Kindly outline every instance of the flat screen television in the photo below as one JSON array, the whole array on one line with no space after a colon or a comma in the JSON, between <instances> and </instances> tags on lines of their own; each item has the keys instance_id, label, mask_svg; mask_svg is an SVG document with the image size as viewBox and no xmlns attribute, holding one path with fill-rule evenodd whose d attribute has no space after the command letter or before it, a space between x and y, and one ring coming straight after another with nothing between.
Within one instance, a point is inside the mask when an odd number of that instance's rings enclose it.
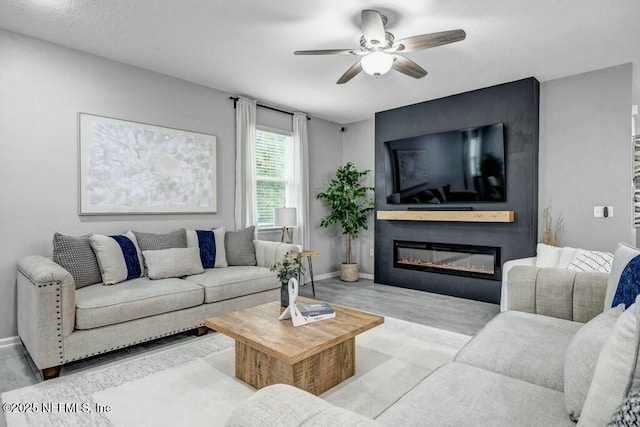
<instances>
[{"instance_id":1,"label":"flat screen television","mask_svg":"<svg viewBox=\"0 0 640 427\"><path fill-rule=\"evenodd\" d=\"M385 142L386 155L385 174L387 194L387 203L392 204L423 204L427 207L432 205L447 204L467 204L483 202L506 202L506 184L504 127L502 123L489 125L413 137Z\"/></svg>"}]
</instances>

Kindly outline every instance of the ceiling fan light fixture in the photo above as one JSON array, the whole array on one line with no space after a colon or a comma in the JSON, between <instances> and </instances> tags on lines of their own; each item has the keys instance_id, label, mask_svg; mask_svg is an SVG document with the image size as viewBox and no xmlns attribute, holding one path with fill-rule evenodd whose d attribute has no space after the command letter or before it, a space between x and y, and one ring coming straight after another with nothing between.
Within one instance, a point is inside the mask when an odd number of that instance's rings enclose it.
<instances>
[{"instance_id":1,"label":"ceiling fan light fixture","mask_svg":"<svg viewBox=\"0 0 640 427\"><path fill-rule=\"evenodd\" d=\"M427 71L415 62L401 54L437 47L466 39L465 30L459 29L419 35L409 37L396 41L394 35L386 31L387 17L379 11L371 9L363 9L361 13L361 18L363 34L360 38L360 47L356 49L334 49L295 51L294 55L343 55L348 54L360 57L360 61L352 64L342 76L337 80L335 84L343 84L348 82L362 71L375 77L379 77L392 69L415 79L419 79L427 76Z\"/></svg>"},{"instance_id":2,"label":"ceiling fan light fixture","mask_svg":"<svg viewBox=\"0 0 640 427\"><path fill-rule=\"evenodd\" d=\"M366 73L375 77L378 77L388 72L392 67L394 59L393 56L381 51L374 51L365 56L361 60L362 68Z\"/></svg>"}]
</instances>

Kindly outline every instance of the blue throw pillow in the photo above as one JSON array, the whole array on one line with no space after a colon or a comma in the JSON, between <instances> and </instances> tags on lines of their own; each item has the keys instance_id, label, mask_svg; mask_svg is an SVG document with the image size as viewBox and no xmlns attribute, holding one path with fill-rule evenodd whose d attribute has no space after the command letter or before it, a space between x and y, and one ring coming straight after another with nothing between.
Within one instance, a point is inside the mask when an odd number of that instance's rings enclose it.
<instances>
[{"instance_id":1,"label":"blue throw pillow","mask_svg":"<svg viewBox=\"0 0 640 427\"><path fill-rule=\"evenodd\" d=\"M187 247L198 247L202 264L205 269L211 268L228 267L225 246L225 234L226 232L224 227L211 230L186 230Z\"/></svg>"},{"instance_id":2,"label":"blue throw pillow","mask_svg":"<svg viewBox=\"0 0 640 427\"><path fill-rule=\"evenodd\" d=\"M127 275L126 280L129 280L140 277L142 273L140 260L138 254L139 249L135 245L129 237L121 235L113 235L109 236L117 242L121 249L127 271Z\"/></svg>"},{"instance_id":3,"label":"blue throw pillow","mask_svg":"<svg viewBox=\"0 0 640 427\"><path fill-rule=\"evenodd\" d=\"M130 231L122 235L107 236L94 233L89 234L89 241L96 255L100 268L103 284L107 285L111 285L142 276L144 270L141 260L143 259L134 234Z\"/></svg>"},{"instance_id":4,"label":"blue throw pillow","mask_svg":"<svg viewBox=\"0 0 640 427\"><path fill-rule=\"evenodd\" d=\"M201 230L195 230L197 237L201 260L203 268L214 268L216 256L216 244L214 235L213 231Z\"/></svg>"},{"instance_id":5,"label":"blue throw pillow","mask_svg":"<svg viewBox=\"0 0 640 427\"><path fill-rule=\"evenodd\" d=\"M612 305L614 307L620 304L624 304L625 308L633 304L636 298L640 293L640 255L637 255L627 263L622 272L614 297Z\"/></svg>"}]
</instances>

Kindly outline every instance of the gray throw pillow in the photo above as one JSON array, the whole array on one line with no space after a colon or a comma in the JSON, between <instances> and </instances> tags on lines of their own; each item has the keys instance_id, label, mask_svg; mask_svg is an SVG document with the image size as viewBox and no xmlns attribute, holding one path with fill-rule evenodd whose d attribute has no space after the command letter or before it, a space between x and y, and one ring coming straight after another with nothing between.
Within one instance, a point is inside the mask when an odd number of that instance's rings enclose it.
<instances>
[{"instance_id":1,"label":"gray throw pillow","mask_svg":"<svg viewBox=\"0 0 640 427\"><path fill-rule=\"evenodd\" d=\"M580 424L587 426L605 426L610 420L612 415L628 395L631 389L640 388L640 365L638 360L640 345L640 296L633 305L626 310L618 319L598 358L591 385L580 416Z\"/></svg>"},{"instance_id":2,"label":"gray throw pillow","mask_svg":"<svg viewBox=\"0 0 640 427\"><path fill-rule=\"evenodd\" d=\"M80 288L102 282L100 268L96 256L91 246L88 235L78 237L63 235L59 233L55 233L53 239L53 260L71 274L75 282L76 288Z\"/></svg>"},{"instance_id":3,"label":"gray throw pillow","mask_svg":"<svg viewBox=\"0 0 640 427\"><path fill-rule=\"evenodd\" d=\"M225 234L225 247L227 262L229 266L254 266L257 264L256 260L255 247L253 242L255 233L255 226L250 226L243 230L233 231L227 231Z\"/></svg>"},{"instance_id":4,"label":"gray throw pillow","mask_svg":"<svg viewBox=\"0 0 640 427\"><path fill-rule=\"evenodd\" d=\"M599 354L611 334L617 320L624 311L624 306L622 304L598 315L583 326L572 339L566 352L564 374L564 391L565 405L571 419L576 422L579 418L592 381Z\"/></svg>"},{"instance_id":5,"label":"gray throw pillow","mask_svg":"<svg viewBox=\"0 0 640 427\"><path fill-rule=\"evenodd\" d=\"M148 269L148 277L153 280L166 278L180 277L202 273L204 270L200 258L200 253L197 247L189 248L174 248L159 250L148 250L142 252L144 258Z\"/></svg>"},{"instance_id":6,"label":"gray throw pillow","mask_svg":"<svg viewBox=\"0 0 640 427\"><path fill-rule=\"evenodd\" d=\"M133 231L138 243L138 245L141 251L150 250L160 250L174 248L187 248L186 232L185 228L170 233L162 234L149 233Z\"/></svg>"}]
</instances>

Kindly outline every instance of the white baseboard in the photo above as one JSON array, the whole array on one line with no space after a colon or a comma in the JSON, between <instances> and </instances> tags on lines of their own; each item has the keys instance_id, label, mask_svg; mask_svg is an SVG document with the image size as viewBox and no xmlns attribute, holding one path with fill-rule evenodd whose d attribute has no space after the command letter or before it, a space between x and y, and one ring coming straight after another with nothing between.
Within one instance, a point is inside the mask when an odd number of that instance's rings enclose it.
<instances>
[{"instance_id":1,"label":"white baseboard","mask_svg":"<svg viewBox=\"0 0 640 427\"><path fill-rule=\"evenodd\" d=\"M339 271L335 271L335 272L326 273L324 274L314 275L314 281L337 277L339 276ZM374 276L373 274L365 273L358 273L361 278L374 280ZM310 278L306 277L305 283L310 283Z\"/></svg>"},{"instance_id":2,"label":"white baseboard","mask_svg":"<svg viewBox=\"0 0 640 427\"><path fill-rule=\"evenodd\" d=\"M339 272L337 271L333 272L327 273L322 274L314 275L314 281L315 281L337 277L339 276ZM308 278L307 277L306 282L310 282L310 278Z\"/></svg>"},{"instance_id":3,"label":"white baseboard","mask_svg":"<svg viewBox=\"0 0 640 427\"><path fill-rule=\"evenodd\" d=\"M14 337L9 337L0 339L0 348L16 345L20 343L20 340L18 336L12 336Z\"/></svg>"}]
</instances>

